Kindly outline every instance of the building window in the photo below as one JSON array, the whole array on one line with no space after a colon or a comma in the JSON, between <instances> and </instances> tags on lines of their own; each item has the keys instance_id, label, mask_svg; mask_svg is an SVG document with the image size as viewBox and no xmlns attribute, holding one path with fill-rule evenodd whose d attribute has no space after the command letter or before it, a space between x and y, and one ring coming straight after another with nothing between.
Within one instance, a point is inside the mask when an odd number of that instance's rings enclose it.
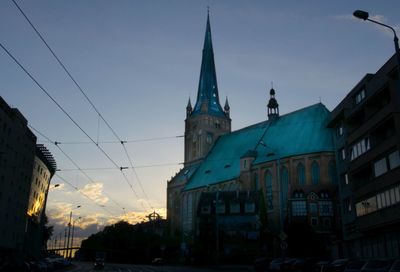
<instances>
[{"instance_id":1,"label":"building window","mask_svg":"<svg viewBox=\"0 0 400 272\"><path fill-rule=\"evenodd\" d=\"M356 213L358 217L361 216L374 212L377 210L378 210L377 198L378 197L374 196L360 202L356 203Z\"/></svg>"},{"instance_id":2,"label":"building window","mask_svg":"<svg viewBox=\"0 0 400 272\"><path fill-rule=\"evenodd\" d=\"M345 200L344 198L344 208L347 213L351 213L352 209L351 201L350 198L346 198Z\"/></svg>"},{"instance_id":3,"label":"building window","mask_svg":"<svg viewBox=\"0 0 400 272\"><path fill-rule=\"evenodd\" d=\"M211 133L207 133L206 142L209 144L211 144L213 140L213 134Z\"/></svg>"},{"instance_id":4,"label":"building window","mask_svg":"<svg viewBox=\"0 0 400 272\"><path fill-rule=\"evenodd\" d=\"M338 137L339 137L343 136L344 132L343 124L340 124L337 128L337 133Z\"/></svg>"},{"instance_id":5,"label":"building window","mask_svg":"<svg viewBox=\"0 0 400 272\"><path fill-rule=\"evenodd\" d=\"M375 177L376 177L380 176L388 171L387 167L386 158L382 158L374 163L374 167Z\"/></svg>"},{"instance_id":6,"label":"building window","mask_svg":"<svg viewBox=\"0 0 400 272\"><path fill-rule=\"evenodd\" d=\"M265 173L265 185L266 189L267 205L267 209L269 210L273 210L273 200L272 183L272 175L269 169Z\"/></svg>"},{"instance_id":7,"label":"building window","mask_svg":"<svg viewBox=\"0 0 400 272\"><path fill-rule=\"evenodd\" d=\"M345 173L344 176L344 180L346 185L350 184L349 183L349 178L347 173Z\"/></svg>"},{"instance_id":8,"label":"building window","mask_svg":"<svg viewBox=\"0 0 400 272\"><path fill-rule=\"evenodd\" d=\"M319 184L320 174L320 169L318 164L315 160L312 164L311 168L312 172L312 183L313 185L317 185Z\"/></svg>"},{"instance_id":9,"label":"building window","mask_svg":"<svg viewBox=\"0 0 400 272\"><path fill-rule=\"evenodd\" d=\"M359 91L355 97L355 102L356 106L358 104L365 98L366 94L365 89L361 89L363 90Z\"/></svg>"},{"instance_id":10,"label":"building window","mask_svg":"<svg viewBox=\"0 0 400 272\"><path fill-rule=\"evenodd\" d=\"M317 203L313 202L311 203L309 203L309 212L312 214L317 214L318 212L318 207Z\"/></svg>"},{"instance_id":11,"label":"building window","mask_svg":"<svg viewBox=\"0 0 400 272\"><path fill-rule=\"evenodd\" d=\"M258 173L254 173L253 176L253 178L254 190L257 191L260 189L259 182L259 180Z\"/></svg>"},{"instance_id":12,"label":"building window","mask_svg":"<svg viewBox=\"0 0 400 272\"><path fill-rule=\"evenodd\" d=\"M328 172L331 184L337 185L337 175L335 162L332 160L331 159L328 165Z\"/></svg>"},{"instance_id":13,"label":"building window","mask_svg":"<svg viewBox=\"0 0 400 272\"><path fill-rule=\"evenodd\" d=\"M253 202L246 202L245 205L245 213L254 213L255 211L255 203Z\"/></svg>"},{"instance_id":14,"label":"building window","mask_svg":"<svg viewBox=\"0 0 400 272\"><path fill-rule=\"evenodd\" d=\"M389 153L388 159L389 157L389 163L390 169L393 169L400 166L400 153L398 150L394 152L390 154Z\"/></svg>"},{"instance_id":15,"label":"building window","mask_svg":"<svg viewBox=\"0 0 400 272\"><path fill-rule=\"evenodd\" d=\"M312 217L311 220L311 225L314 227L318 226L318 218L316 217Z\"/></svg>"},{"instance_id":16,"label":"building window","mask_svg":"<svg viewBox=\"0 0 400 272\"><path fill-rule=\"evenodd\" d=\"M341 155L341 159L344 160L346 159L346 152L344 148L343 147L340 151Z\"/></svg>"},{"instance_id":17,"label":"building window","mask_svg":"<svg viewBox=\"0 0 400 272\"><path fill-rule=\"evenodd\" d=\"M350 160L353 160L357 158L368 151L370 148L370 142L368 137L367 137L352 145L353 146L349 149L351 150Z\"/></svg>"},{"instance_id":18,"label":"building window","mask_svg":"<svg viewBox=\"0 0 400 272\"><path fill-rule=\"evenodd\" d=\"M226 209L225 208L225 203L223 201L219 200L216 206L216 212L219 214L224 214Z\"/></svg>"},{"instance_id":19,"label":"building window","mask_svg":"<svg viewBox=\"0 0 400 272\"><path fill-rule=\"evenodd\" d=\"M233 213L231 214L236 213L234 214L240 213L240 204L237 202L231 202L230 205L230 213Z\"/></svg>"},{"instance_id":20,"label":"building window","mask_svg":"<svg viewBox=\"0 0 400 272\"><path fill-rule=\"evenodd\" d=\"M305 200L293 200L292 203L292 215L295 216L305 216L307 215L307 211L306 202Z\"/></svg>"},{"instance_id":21,"label":"building window","mask_svg":"<svg viewBox=\"0 0 400 272\"><path fill-rule=\"evenodd\" d=\"M320 216L333 216L333 212L332 203L331 201L320 201L319 204L319 212Z\"/></svg>"},{"instance_id":22,"label":"building window","mask_svg":"<svg viewBox=\"0 0 400 272\"><path fill-rule=\"evenodd\" d=\"M297 172L298 184L301 185L305 185L305 168L303 164L302 163L298 163L297 168Z\"/></svg>"},{"instance_id":23,"label":"building window","mask_svg":"<svg viewBox=\"0 0 400 272\"><path fill-rule=\"evenodd\" d=\"M282 201L281 206L282 210L286 210L287 208L288 195L289 183L289 174L287 169L284 165L281 169L281 181L280 179L281 187L281 197Z\"/></svg>"}]
</instances>

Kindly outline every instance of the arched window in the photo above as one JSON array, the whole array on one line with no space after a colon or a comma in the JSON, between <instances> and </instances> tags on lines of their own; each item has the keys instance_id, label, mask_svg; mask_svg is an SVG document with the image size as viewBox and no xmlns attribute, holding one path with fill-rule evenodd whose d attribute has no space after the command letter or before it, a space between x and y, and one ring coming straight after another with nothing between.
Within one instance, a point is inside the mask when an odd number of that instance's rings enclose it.
<instances>
[{"instance_id":1,"label":"arched window","mask_svg":"<svg viewBox=\"0 0 400 272\"><path fill-rule=\"evenodd\" d=\"M301 185L305 185L305 168L303 164L302 163L298 163L297 168L297 172L298 184Z\"/></svg>"},{"instance_id":2,"label":"arched window","mask_svg":"<svg viewBox=\"0 0 400 272\"><path fill-rule=\"evenodd\" d=\"M269 210L273 210L273 200L272 183L272 175L270 171L271 170L266 170L265 175L265 183L267 202L267 209Z\"/></svg>"},{"instance_id":3,"label":"arched window","mask_svg":"<svg viewBox=\"0 0 400 272\"><path fill-rule=\"evenodd\" d=\"M330 181L333 185L337 185L337 177L336 166L334 160L330 160L328 166L328 172L330 180Z\"/></svg>"},{"instance_id":4,"label":"arched window","mask_svg":"<svg viewBox=\"0 0 400 272\"><path fill-rule=\"evenodd\" d=\"M311 166L312 182L313 185L318 185L320 180L320 169L319 164L315 161L314 161Z\"/></svg>"},{"instance_id":5,"label":"arched window","mask_svg":"<svg viewBox=\"0 0 400 272\"><path fill-rule=\"evenodd\" d=\"M253 187L255 191L258 191L260 189L259 182L258 173L254 173L253 176Z\"/></svg>"},{"instance_id":6,"label":"arched window","mask_svg":"<svg viewBox=\"0 0 400 272\"><path fill-rule=\"evenodd\" d=\"M282 198L281 207L284 212L285 211L287 207L288 196L289 182L289 174L287 168L284 166L282 166L280 170L280 175L281 193L281 200Z\"/></svg>"}]
</instances>

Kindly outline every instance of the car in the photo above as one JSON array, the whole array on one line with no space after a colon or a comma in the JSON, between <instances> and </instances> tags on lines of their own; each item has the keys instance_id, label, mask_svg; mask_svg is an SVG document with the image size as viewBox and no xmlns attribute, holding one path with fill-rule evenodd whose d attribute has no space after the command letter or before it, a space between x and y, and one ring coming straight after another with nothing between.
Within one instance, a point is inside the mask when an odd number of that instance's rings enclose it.
<instances>
[{"instance_id":1,"label":"car","mask_svg":"<svg viewBox=\"0 0 400 272\"><path fill-rule=\"evenodd\" d=\"M265 257L262 257L255 259L253 263L254 267L254 269L256 272L260 272L269 271L268 268L271 261L271 259Z\"/></svg>"},{"instance_id":2,"label":"car","mask_svg":"<svg viewBox=\"0 0 400 272\"><path fill-rule=\"evenodd\" d=\"M366 262L365 261L357 260L352 260L354 261L349 261L345 268L344 272L360 272L363 267L364 266Z\"/></svg>"},{"instance_id":3,"label":"car","mask_svg":"<svg viewBox=\"0 0 400 272\"><path fill-rule=\"evenodd\" d=\"M270 262L269 267L269 271L281 271L281 265L284 263L285 259L283 258L278 258L274 259Z\"/></svg>"},{"instance_id":4,"label":"car","mask_svg":"<svg viewBox=\"0 0 400 272\"><path fill-rule=\"evenodd\" d=\"M155 265L164 265L165 262L163 258L155 258L152 260L152 264Z\"/></svg>"},{"instance_id":5,"label":"car","mask_svg":"<svg viewBox=\"0 0 400 272\"><path fill-rule=\"evenodd\" d=\"M390 272L400 272L400 259L396 260L395 260L392 265L389 271Z\"/></svg>"},{"instance_id":6,"label":"car","mask_svg":"<svg viewBox=\"0 0 400 272\"><path fill-rule=\"evenodd\" d=\"M347 258L344 258L340 259L336 259L331 262L327 267L326 270L330 272L342 272L345 270L346 266L349 262L350 260Z\"/></svg>"},{"instance_id":7,"label":"car","mask_svg":"<svg viewBox=\"0 0 400 272\"><path fill-rule=\"evenodd\" d=\"M330 263L331 262L327 260L323 260L321 261L320 261L314 264L313 269L314 272L326 272L328 267L329 267Z\"/></svg>"},{"instance_id":8,"label":"car","mask_svg":"<svg viewBox=\"0 0 400 272\"><path fill-rule=\"evenodd\" d=\"M367 261L367 263L362 267L361 271L364 272L388 272L391 266L393 261L391 260L369 260L371 261Z\"/></svg>"},{"instance_id":9,"label":"car","mask_svg":"<svg viewBox=\"0 0 400 272\"><path fill-rule=\"evenodd\" d=\"M96 270L100 270L104 268L104 259L100 258L96 258L95 262L94 263L94 269Z\"/></svg>"}]
</instances>

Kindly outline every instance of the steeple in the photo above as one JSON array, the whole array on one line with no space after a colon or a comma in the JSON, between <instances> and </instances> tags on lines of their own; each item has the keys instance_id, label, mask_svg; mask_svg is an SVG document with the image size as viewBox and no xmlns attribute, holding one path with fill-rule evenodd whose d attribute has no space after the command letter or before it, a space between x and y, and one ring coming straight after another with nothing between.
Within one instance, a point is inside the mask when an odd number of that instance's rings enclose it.
<instances>
[{"instance_id":1,"label":"steeple","mask_svg":"<svg viewBox=\"0 0 400 272\"><path fill-rule=\"evenodd\" d=\"M188 103L186 109L187 117L191 115L190 114L192 113L192 107L190 97L189 98Z\"/></svg>"},{"instance_id":2,"label":"steeple","mask_svg":"<svg viewBox=\"0 0 400 272\"><path fill-rule=\"evenodd\" d=\"M192 115L200 114L205 113L216 116L225 116L224 112L220 104L219 99L218 89L214 57L211 34L211 30L209 14L208 13L206 28L204 44L202 54L202 60L200 76L198 88L197 99L196 103L193 110Z\"/></svg>"},{"instance_id":3,"label":"steeple","mask_svg":"<svg viewBox=\"0 0 400 272\"><path fill-rule=\"evenodd\" d=\"M225 104L224 106L224 110L227 117L229 117L230 113L230 108L227 96L226 98Z\"/></svg>"},{"instance_id":4,"label":"steeple","mask_svg":"<svg viewBox=\"0 0 400 272\"><path fill-rule=\"evenodd\" d=\"M273 120L274 119L279 118L279 105L275 97L275 91L272 87L270 91L270 99L267 106L268 116L269 120Z\"/></svg>"}]
</instances>

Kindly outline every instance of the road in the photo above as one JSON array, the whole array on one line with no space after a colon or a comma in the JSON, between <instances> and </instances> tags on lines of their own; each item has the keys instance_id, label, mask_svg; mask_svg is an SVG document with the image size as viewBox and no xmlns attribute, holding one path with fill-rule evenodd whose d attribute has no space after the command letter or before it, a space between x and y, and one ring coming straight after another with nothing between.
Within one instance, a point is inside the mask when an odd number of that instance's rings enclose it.
<instances>
[{"instance_id":1,"label":"road","mask_svg":"<svg viewBox=\"0 0 400 272\"><path fill-rule=\"evenodd\" d=\"M93 271L116 272L205 272L228 271L238 272L247 271L253 271L251 267L241 266L223 266L212 268L214 267L199 267L177 266L157 266L145 265L123 264L106 264L103 270L93 270L93 263L89 262L74 262L74 266L70 269L66 271L71 272L86 272Z\"/></svg>"}]
</instances>

